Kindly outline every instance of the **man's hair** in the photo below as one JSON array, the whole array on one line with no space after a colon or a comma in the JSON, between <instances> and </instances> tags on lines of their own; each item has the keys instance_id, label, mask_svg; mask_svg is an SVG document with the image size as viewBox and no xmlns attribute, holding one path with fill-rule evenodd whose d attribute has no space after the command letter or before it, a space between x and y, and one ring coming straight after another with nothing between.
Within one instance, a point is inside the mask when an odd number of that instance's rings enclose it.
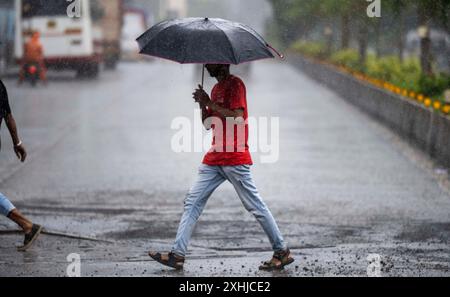
<instances>
[{"instance_id":1,"label":"man's hair","mask_svg":"<svg viewBox=\"0 0 450 297\"><path fill-rule=\"evenodd\" d=\"M230 70L230 66L232 65L228 64L221 64L221 67L223 67L229 71Z\"/></svg>"}]
</instances>

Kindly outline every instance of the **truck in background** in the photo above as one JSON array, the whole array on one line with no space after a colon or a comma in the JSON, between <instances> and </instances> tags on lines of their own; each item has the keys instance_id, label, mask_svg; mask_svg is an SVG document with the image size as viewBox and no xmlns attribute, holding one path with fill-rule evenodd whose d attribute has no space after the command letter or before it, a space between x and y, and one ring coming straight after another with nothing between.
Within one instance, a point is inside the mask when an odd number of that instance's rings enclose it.
<instances>
[{"instance_id":1,"label":"truck in background","mask_svg":"<svg viewBox=\"0 0 450 297\"><path fill-rule=\"evenodd\" d=\"M96 32L95 43L102 48L102 53L104 64L107 69L115 69L118 62L121 56L121 38L123 23L123 16L124 12L123 5L123 0L97 0L103 15L94 21L94 25Z\"/></svg>"},{"instance_id":2,"label":"truck in background","mask_svg":"<svg viewBox=\"0 0 450 297\"><path fill-rule=\"evenodd\" d=\"M128 60L133 60L133 61L142 59L142 57L139 53L139 48L137 43L136 38L143 34L147 28L147 19L145 11L140 9L134 8L127 8L124 12L124 17L123 15L124 22L122 32L121 40L122 54L122 58Z\"/></svg>"},{"instance_id":3,"label":"truck in background","mask_svg":"<svg viewBox=\"0 0 450 297\"><path fill-rule=\"evenodd\" d=\"M0 3L0 34L1 38L0 43L0 75L4 74L9 66L14 64L14 51L13 53L14 45L14 31L15 21L14 2L2 0Z\"/></svg>"},{"instance_id":4,"label":"truck in background","mask_svg":"<svg viewBox=\"0 0 450 297\"><path fill-rule=\"evenodd\" d=\"M81 0L81 17L77 18L70 18L67 14L67 8L69 2L57 0L15 0L16 22L15 45L15 59L20 62L23 58L24 50L24 45L31 36L33 32L38 31L41 35L41 42L44 48L44 56L47 67L59 70L68 69L76 70L79 76L83 76L94 77L98 76L102 59L102 54L100 49L94 45L94 37L89 0Z\"/></svg>"}]
</instances>

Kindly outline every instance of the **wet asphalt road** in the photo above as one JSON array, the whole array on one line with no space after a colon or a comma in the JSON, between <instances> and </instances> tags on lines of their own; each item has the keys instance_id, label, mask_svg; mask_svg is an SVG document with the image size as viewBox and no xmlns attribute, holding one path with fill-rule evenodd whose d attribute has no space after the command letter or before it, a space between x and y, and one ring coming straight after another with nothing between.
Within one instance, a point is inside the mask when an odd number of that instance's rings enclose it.
<instances>
[{"instance_id":1,"label":"wet asphalt road","mask_svg":"<svg viewBox=\"0 0 450 297\"><path fill-rule=\"evenodd\" d=\"M3 147L0 157L0 188L26 215L45 226L50 234L43 235L35 247L27 253L17 253L15 249L22 237L12 231L17 228L4 218L0 219L0 276L31 275L65 276L68 253L80 253L82 261L82 275L187 276L247 276L260 275L291 276L366 275L369 253L381 254L382 276L450 275L450 198L447 173L437 168L428 158L334 94L283 62L268 61L254 64L246 80L250 115L280 118L279 160L272 164L261 163L262 153L254 153L253 175L260 192L273 213L297 260L293 265L282 272L271 274L256 272L257 264L271 255L268 240L252 216L245 211L230 185L224 184L213 195L195 231L185 271L180 274L160 267L145 254L148 249L170 249L182 210L184 196L195 178L203 153L174 153L171 148L171 139L176 131L171 129L172 120L178 116L194 119L191 92L198 82L198 73L191 67L164 62L142 63L122 63L116 72L106 72L97 80L76 80L69 74L53 75L49 86L33 89L29 86L17 87L14 80L4 80L10 94L10 100L23 140L29 151L29 159L22 165L15 161L5 127L1 131ZM87 239L106 239L107 242Z\"/></svg>"}]
</instances>

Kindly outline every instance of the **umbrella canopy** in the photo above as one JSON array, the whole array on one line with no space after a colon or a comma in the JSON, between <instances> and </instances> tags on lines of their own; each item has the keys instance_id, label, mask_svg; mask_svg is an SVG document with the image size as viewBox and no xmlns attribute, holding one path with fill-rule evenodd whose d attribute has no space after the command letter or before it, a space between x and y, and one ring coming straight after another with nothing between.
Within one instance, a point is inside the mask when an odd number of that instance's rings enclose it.
<instances>
[{"instance_id":1,"label":"umbrella canopy","mask_svg":"<svg viewBox=\"0 0 450 297\"><path fill-rule=\"evenodd\" d=\"M187 18L183 19L164 21L155 25L139 37L137 39L140 49L140 53L161 58L172 60L183 64L187 63L210 64L239 64L245 62L274 57L270 50L273 49L256 31L245 25L216 18Z\"/></svg>"}]
</instances>

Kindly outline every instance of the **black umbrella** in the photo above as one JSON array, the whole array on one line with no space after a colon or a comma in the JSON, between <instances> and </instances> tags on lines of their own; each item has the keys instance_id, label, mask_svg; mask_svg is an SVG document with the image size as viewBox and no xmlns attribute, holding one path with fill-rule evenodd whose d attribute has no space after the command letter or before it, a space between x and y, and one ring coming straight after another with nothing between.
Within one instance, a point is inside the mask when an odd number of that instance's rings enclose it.
<instances>
[{"instance_id":1,"label":"black umbrella","mask_svg":"<svg viewBox=\"0 0 450 297\"><path fill-rule=\"evenodd\" d=\"M188 63L205 64L236 64L274 57L270 50L271 49L281 57L284 57L275 50L254 30L246 25L216 18L186 18L184 19L170 20L161 22L155 25L137 38L141 54L145 54L178 62L184 64ZM204 67L203 67L202 82L203 86Z\"/></svg>"}]
</instances>

